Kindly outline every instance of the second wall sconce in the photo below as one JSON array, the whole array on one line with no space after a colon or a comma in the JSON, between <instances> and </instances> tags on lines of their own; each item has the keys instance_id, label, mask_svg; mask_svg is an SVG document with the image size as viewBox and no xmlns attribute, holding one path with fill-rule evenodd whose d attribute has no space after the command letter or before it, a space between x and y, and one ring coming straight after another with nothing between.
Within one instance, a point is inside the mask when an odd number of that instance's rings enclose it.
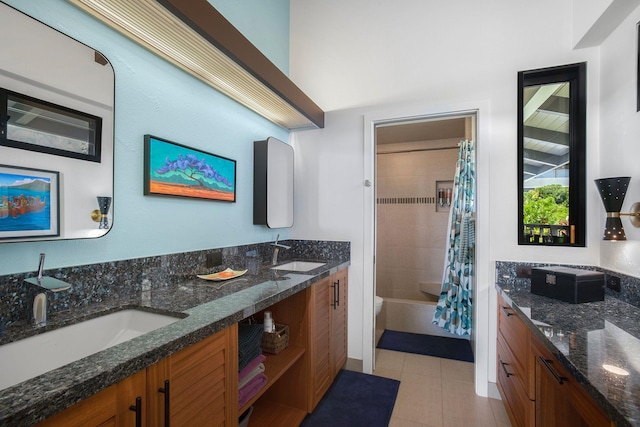
<instances>
[{"instance_id":1,"label":"second wall sconce","mask_svg":"<svg viewBox=\"0 0 640 427\"><path fill-rule=\"evenodd\" d=\"M636 227L640 227L640 201L632 204L630 213L620 213L631 177L613 177L594 180L600 193L607 215L603 240L614 241L626 240L626 237L620 216L630 216L631 224Z\"/></svg>"},{"instance_id":2,"label":"second wall sconce","mask_svg":"<svg viewBox=\"0 0 640 427\"><path fill-rule=\"evenodd\" d=\"M98 229L109 229L109 224L107 216L111 205L112 198L107 196L97 196L97 198L99 209L92 211L91 217L95 222L99 222Z\"/></svg>"}]
</instances>

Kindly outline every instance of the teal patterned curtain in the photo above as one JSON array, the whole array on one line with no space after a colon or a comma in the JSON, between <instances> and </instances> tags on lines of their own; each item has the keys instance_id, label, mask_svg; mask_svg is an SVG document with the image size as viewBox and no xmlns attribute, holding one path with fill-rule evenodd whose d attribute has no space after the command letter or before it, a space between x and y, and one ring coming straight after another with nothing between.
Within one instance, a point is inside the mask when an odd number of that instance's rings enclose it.
<instances>
[{"instance_id":1,"label":"teal patterned curtain","mask_svg":"<svg viewBox=\"0 0 640 427\"><path fill-rule=\"evenodd\" d=\"M472 326L472 287L475 241L475 145L473 141L461 141L460 146L454 181L453 198L450 209L448 230L449 244L445 258L442 287L433 321L433 323L457 335L470 335Z\"/></svg>"}]
</instances>

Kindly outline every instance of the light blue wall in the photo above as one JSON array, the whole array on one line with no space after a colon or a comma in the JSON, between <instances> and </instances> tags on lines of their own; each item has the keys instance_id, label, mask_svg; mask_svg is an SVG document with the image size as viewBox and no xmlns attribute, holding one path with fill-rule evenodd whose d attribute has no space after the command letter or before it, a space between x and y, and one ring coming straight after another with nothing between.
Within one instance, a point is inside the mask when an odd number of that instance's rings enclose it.
<instances>
[{"instance_id":1,"label":"light blue wall","mask_svg":"<svg viewBox=\"0 0 640 427\"><path fill-rule=\"evenodd\" d=\"M208 0L212 5L264 54L285 74L289 75L289 30L290 4L289 0Z\"/></svg>"},{"instance_id":2,"label":"light blue wall","mask_svg":"<svg viewBox=\"0 0 640 427\"><path fill-rule=\"evenodd\" d=\"M272 136L287 142L289 132L266 120L143 49L62 0L33 1L23 0L6 0L9 4L102 52L112 63L116 77L114 227L105 237L97 239L47 242L0 243L0 275L36 270L39 252L47 253L46 268L69 266L273 240L279 231L283 237L288 237L288 230L273 230L252 224L252 185L253 141ZM147 133L237 160L237 202L232 204L222 202L143 196L143 135ZM288 51L288 43L282 48Z\"/></svg>"}]
</instances>

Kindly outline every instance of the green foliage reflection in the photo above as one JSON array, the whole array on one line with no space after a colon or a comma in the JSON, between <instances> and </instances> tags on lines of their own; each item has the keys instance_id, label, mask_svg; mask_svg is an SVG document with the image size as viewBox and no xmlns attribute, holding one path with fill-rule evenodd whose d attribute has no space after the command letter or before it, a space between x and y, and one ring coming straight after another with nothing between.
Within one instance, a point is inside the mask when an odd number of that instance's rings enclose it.
<instances>
[{"instance_id":1,"label":"green foliage reflection","mask_svg":"<svg viewBox=\"0 0 640 427\"><path fill-rule=\"evenodd\" d=\"M558 184L553 184L529 190L524 193L523 219L525 224L535 224L566 225L569 213L569 200L568 187L564 187Z\"/></svg>"}]
</instances>

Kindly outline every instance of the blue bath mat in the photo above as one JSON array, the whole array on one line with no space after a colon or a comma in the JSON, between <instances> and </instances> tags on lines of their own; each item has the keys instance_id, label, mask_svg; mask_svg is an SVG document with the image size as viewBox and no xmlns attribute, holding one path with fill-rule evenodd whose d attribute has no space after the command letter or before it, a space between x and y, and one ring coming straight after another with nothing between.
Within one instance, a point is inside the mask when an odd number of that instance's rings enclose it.
<instances>
[{"instance_id":1,"label":"blue bath mat","mask_svg":"<svg viewBox=\"0 0 640 427\"><path fill-rule=\"evenodd\" d=\"M377 346L378 348L409 353L419 354L468 362L474 362L474 357L469 340L437 336L427 335L389 330L385 330L382 335Z\"/></svg>"},{"instance_id":2,"label":"blue bath mat","mask_svg":"<svg viewBox=\"0 0 640 427\"><path fill-rule=\"evenodd\" d=\"M304 419L300 427L387 427L390 421L400 383L396 380L345 370L341 370L338 374L333 384L311 414Z\"/></svg>"}]
</instances>

